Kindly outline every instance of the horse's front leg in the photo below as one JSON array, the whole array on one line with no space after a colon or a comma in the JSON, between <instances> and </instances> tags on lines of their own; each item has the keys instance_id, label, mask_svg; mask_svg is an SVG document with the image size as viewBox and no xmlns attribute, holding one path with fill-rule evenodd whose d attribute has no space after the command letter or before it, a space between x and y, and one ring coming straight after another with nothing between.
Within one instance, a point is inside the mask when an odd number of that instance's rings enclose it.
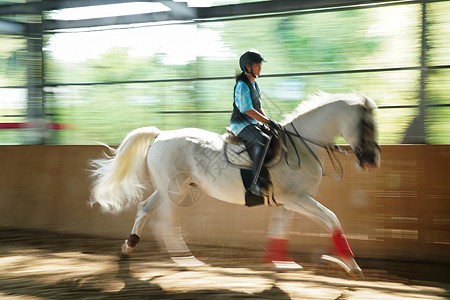
<instances>
[{"instance_id":1,"label":"horse's front leg","mask_svg":"<svg viewBox=\"0 0 450 300\"><path fill-rule=\"evenodd\" d=\"M353 254L349 246L341 225L335 214L330 210L321 204L308 194L304 193L299 197L287 197L287 199L283 199L286 208L293 211L306 216L317 222L328 230L331 234L335 245L341 258L345 264L344 268L352 277L359 278L363 278L361 269L356 262ZM326 256L323 258L327 258L330 256Z\"/></svg>"},{"instance_id":2,"label":"horse's front leg","mask_svg":"<svg viewBox=\"0 0 450 300\"><path fill-rule=\"evenodd\" d=\"M266 252L263 258L264 262L269 263L273 263L274 267L278 269L300 269L303 267L293 261L289 254L289 247L287 231L289 227L292 215L292 212L282 207L273 208L271 212L267 234L267 241Z\"/></svg>"}]
</instances>

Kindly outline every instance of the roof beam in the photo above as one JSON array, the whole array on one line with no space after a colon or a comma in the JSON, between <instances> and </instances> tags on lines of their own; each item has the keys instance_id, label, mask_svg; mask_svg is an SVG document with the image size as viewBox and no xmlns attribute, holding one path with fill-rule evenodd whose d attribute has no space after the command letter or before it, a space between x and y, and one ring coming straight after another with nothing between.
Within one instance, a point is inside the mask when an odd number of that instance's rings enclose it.
<instances>
[{"instance_id":1,"label":"roof beam","mask_svg":"<svg viewBox=\"0 0 450 300\"><path fill-rule=\"evenodd\" d=\"M363 4L370 4L390 2L392 3L411 2L421 2L419 1L395 0L376 0L372 1L366 0L298 0L294 1L290 0L273 0L271 1L257 2L227 5L196 8L202 12L197 18L208 18L270 13L285 12L298 10L311 9L345 6ZM41 10L48 11L57 9L72 8L90 6L115 4L140 1L151 2L161 2L167 6L181 8L185 11L190 10L190 14L194 8L187 7L186 2L174 2L170 0L41 0L43 1L17 4L0 5L0 15L21 14L39 13L40 15ZM437 0L427 0L433 2Z\"/></svg>"},{"instance_id":2,"label":"roof beam","mask_svg":"<svg viewBox=\"0 0 450 300\"><path fill-rule=\"evenodd\" d=\"M169 1L165 0L167 1L161 1L161 3L170 8L175 15L186 16L192 18L190 19L195 19L198 17L197 14L197 10L196 8L188 7L186 2L175 2L171 0Z\"/></svg>"},{"instance_id":3,"label":"roof beam","mask_svg":"<svg viewBox=\"0 0 450 300\"><path fill-rule=\"evenodd\" d=\"M162 2L157 0L43 0L40 2L33 2L21 4L0 5L0 15L21 14L29 14L36 13L40 14L42 10L43 11L49 11L58 9L73 8L102 5L117 4L132 2Z\"/></svg>"},{"instance_id":4,"label":"roof beam","mask_svg":"<svg viewBox=\"0 0 450 300\"><path fill-rule=\"evenodd\" d=\"M177 20L189 20L193 19L189 16L186 16L175 14L172 12L157 12L155 13L139 14L122 16L99 18L66 21L56 20L43 20L43 31L50 30L66 29L75 28L82 28L102 26L120 25L124 25L140 23L159 22Z\"/></svg>"},{"instance_id":5,"label":"roof beam","mask_svg":"<svg viewBox=\"0 0 450 300\"><path fill-rule=\"evenodd\" d=\"M0 34L23 34L27 31L26 30L25 26L19 23L12 22L8 22L0 20Z\"/></svg>"},{"instance_id":6,"label":"roof beam","mask_svg":"<svg viewBox=\"0 0 450 300\"><path fill-rule=\"evenodd\" d=\"M384 3L389 3L393 4L419 2L419 0L375 0L371 1L367 0L303 0L299 1L285 0L273 0L271 1L246 3L198 8L198 18L200 19L219 18L264 14L289 12L313 9L335 8L348 6L363 5L372 5Z\"/></svg>"},{"instance_id":7,"label":"roof beam","mask_svg":"<svg viewBox=\"0 0 450 300\"><path fill-rule=\"evenodd\" d=\"M172 9L168 12L160 12L112 17L66 21L60 20L43 20L43 30L50 30L104 26L134 24L178 20L177 21L218 19L230 17L238 17L276 13L291 12L312 9L318 9L335 8L359 5L371 5L413 3L417 3L423 0L353 0L276 0L261 2L244 3L238 4L195 8L187 6L185 2L175 2L171 0L146 0L149 2L160 2ZM29 13L39 14L43 11L66 8L134 2L139 0L42 0L42 2L33 2L25 4L17 4L0 6L0 14Z\"/></svg>"}]
</instances>

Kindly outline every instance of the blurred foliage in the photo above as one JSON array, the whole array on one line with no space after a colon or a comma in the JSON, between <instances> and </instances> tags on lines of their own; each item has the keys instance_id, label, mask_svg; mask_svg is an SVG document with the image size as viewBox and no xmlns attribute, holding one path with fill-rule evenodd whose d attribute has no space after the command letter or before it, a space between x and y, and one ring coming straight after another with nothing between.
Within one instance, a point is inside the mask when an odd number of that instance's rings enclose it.
<instances>
[{"instance_id":1,"label":"blurred foliage","mask_svg":"<svg viewBox=\"0 0 450 300\"><path fill-rule=\"evenodd\" d=\"M450 65L450 43L448 37L450 34L450 21L449 17L450 7L450 2L442 2L429 5L429 16L427 20L429 27L428 43L430 47L429 52L429 64ZM426 118L427 142L437 144L443 143L450 144L450 107L434 107L427 110ZM432 70L428 73L426 94L427 98L427 104L450 104L450 88L448 83L450 82L450 69L443 69L441 70Z\"/></svg>"},{"instance_id":2,"label":"blurred foliage","mask_svg":"<svg viewBox=\"0 0 450 300\"><path fill-rule=\"evenodd\" d=\"M11 86L26 85L26 39L18 37L9 37L0 35L0 86Z\"/></svg>"},{"instance_id":3,"label":"blurred foliage","mask_svg":"<svg viewBox=\"0 0 450 300\"><path fill-rule=\"evenodd\" d=\"M429 52L430 57L428 62L431 64L450 64L450 50L448 38L450 34L450 20L449 16L450 8L450 2L446 1L441 3L435 3L427 5L428 9L428 16L427 20L429 28L428 35L428 42L430 47Z\"/></svg>"},{"instance_id":4,"label":"blurred foliage","mask_svg":"<svg viewBox=\"0 0 450 300\"><path fill-rule=\"evenodd\" d=\"M26 85L26 46L27 42L25 38L21 37L0 35L0 123L6 123L10 122L19 123L25 121L26 107L24 98L27 94L23 89L1 88L2 87L9 87ZM26 133L22 130L0 130L0 144L7 144L12 143L14 144L23 143ZM6 117L11 115L15 117Z\"/></svg>"},{"instance_id":5,"label":"blurred foliage","mask_svg":"<svg viewBox=\"0 0 450 300\"><path fill-rule=\"evenodd\" d=\"M232 109L234 79L188 80L160 80L218 77L231 77L238 73L238 59L241 53L250 48L255 48L262 52L268 62L263 64L263 75L258 81L263 92L263 104L267 113L273 118L280 120L310 94L320 90L332 93L359 90L370 96L380 105L419 105L420 71L371 72L298 76L270 76L275 74L418 66L420 62L421 11L420 5L412 4L366 9L293 15L289 16L201 23L192 31L192 24L158 26L144 29L121 29L148 47L148 53L138 55L133 47L110 47L100 55L73 62L61 59L49 47L57 34L70 40L75 33L60 33L45 37L45 80L49 83L105 83L92 85L59 85L45 88L45 108L50 122L68 124L71 130L50 131L47 142L58 144L91 144L97 141L112 144L119 143L128 132L137 127L156 126L163 130L185 127L199 127L223 134L229 121L230 113L195 113L195 111L227 111ZM448 63L450 21L446 17L450 11L450 4L445 2L427 4L429 16L429 63ZM380 143L394 144L401 142L405 131L418 113L416 108L379 109L376 114ZM14 40L0 50L0 85L25 84L23 51L25 46L22 39ZM426 117L427 141L431 143L450 143L448 109L431 108ZM427 103L449 104L447 83L450 76L447 70L430 71L427 80ZM98 46L111 35L111 31L78 35L80 52ZM11 77L2 63L11 57L22 64L15 68L16 77ZM173 48L188 58L184 61L171 62ZM221 44L215 51L205 51L207 44ZM155 38L157 31L164 31L166 38ZM186 32L185 37L177 37L174 32ZM189 54L196 53L194 59Z\"/></svg>"}]
</instances>

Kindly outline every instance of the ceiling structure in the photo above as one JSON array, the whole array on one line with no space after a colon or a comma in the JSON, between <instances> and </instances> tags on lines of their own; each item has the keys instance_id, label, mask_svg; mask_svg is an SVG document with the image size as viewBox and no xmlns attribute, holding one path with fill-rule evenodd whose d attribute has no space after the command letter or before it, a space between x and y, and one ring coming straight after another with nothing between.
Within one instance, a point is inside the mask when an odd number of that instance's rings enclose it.
<instances>
[{"instance_id":1,"label":"ceiling structure","mask_svg":"<svg viewBox=\"0 0 450 300\"><path fill-rule=\"evenodd\" d=\"M28 99L27 112L28 116L41 117L45 115L43 100L43 87L51 85L44 82L42 77L43 69L43 35L64 30L81 30L90 28L101 29L107 26L128 26L133 24L146 25L145 23L208 22L219 20L231 20L256 18L270 16L279 16L304 13L336 11L361 8L420 3L422 7L421 22L421 51L420 66L413 66L408 69L420 71L420 94L419 115L410 125L410 132L405 135L415 139L407 142L420 143L425 143L424 114L426 103L426 88L427 70L434 69L448 69L450 66L427 66L426 13L426 4L432 2L439 2L448 0L299 0L12 0L8 1L0 0L0 36L4 35L27 37L27 59L36 63L29 64L27 70L27 81ZM164 8L151 11L136 11L119 15L105 16L92 15L91 11L99 8L107 10L108 5L131 4L137 2ZM88 8L88 13L76 19L67 19L55 17L57 13L67 9ZM354 70L352 72L400 71L406 68ZM331 73L340 74L348 72L348 70L340 70ZM41 141L35 143L44 143L44 136ZM286 76L286 74L277 74L277 76ZM211 2L209 6L204 5ZM299 74L288 74L290 76Z\"/></svg>"},{"instance_id":2,"label":"ceiling structure","mask_svg":"<svg viewBox=\"0 0 450 300\"><path fill-rule=\"evenodd\" d=\"M322 11L337 10L352 7L360 7L398 4L415 3L423 1L394 0L388 1L377 0L373 1L359 0L279 0L263 1L259 0L235 1L223 1L206 7L197 5L208 3L208 1L178 0L143 1L133 0L44 0L40 1L28 0L16 0L6 1L0 0L0 34L26 34L28 26L32 24L42 25L42 31L49 32L56 30L117 25L123 25L155 22L188 21L200 22L205 21L257 17L263 15L297 13L303 11L317 10ZM165 11L159 11L107 17L91 17L79 20L58 20L50 17L52 11L65 9L129 3L160 3L166 7Z\"/></svg>"}]
</instances>

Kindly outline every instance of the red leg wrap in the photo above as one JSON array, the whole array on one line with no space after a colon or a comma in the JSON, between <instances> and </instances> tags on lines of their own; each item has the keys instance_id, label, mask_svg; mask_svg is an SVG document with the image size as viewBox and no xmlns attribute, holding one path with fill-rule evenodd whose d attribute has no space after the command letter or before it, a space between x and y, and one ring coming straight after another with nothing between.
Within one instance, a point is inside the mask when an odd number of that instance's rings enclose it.
<instances>
[{"instance_id":1,"label":"red leg wrap","mask_svg":"<svg viewBox=\"0 0 450 300\"><path fill-rule=\"evenodd\" d=\"M350 257L354 257L354 256L349 246L346 238L342 230L343 229L336 229L332 234L334 242L341 257L345 258Z\"/></svg>"},{"instance_id":2,"label":"red leg wrap","mask_svg":"<svg viewBox=\"0 0 450 300\"><path fill-rule=\"evenodd\" d=\"M292 261L292 259L288 254L288 240L286 239L278 239L268 238L267 241L267 248L265 256L263 257L263 261L268 263L274 261Z\"/></svg>"}]
</instances>

